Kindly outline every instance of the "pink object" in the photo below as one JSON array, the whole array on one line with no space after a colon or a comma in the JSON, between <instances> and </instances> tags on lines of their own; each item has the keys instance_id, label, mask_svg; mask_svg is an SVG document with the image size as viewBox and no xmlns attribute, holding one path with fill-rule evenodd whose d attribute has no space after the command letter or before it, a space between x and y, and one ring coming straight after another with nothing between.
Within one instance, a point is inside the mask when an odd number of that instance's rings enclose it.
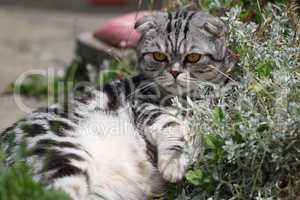
<instances>
[{"instance_id":1,"label":"pink object","mask_svg":"<svg viewBox=\"0 0 300 200\"><path fill-rule=\"evenodd\" d=\"M97 5L113 5L124 4L128 3L128 0L89 0L92 4Z\"/></svg>"},{"instance_id":2,"label":"pink object","mask_svg":"<svg viewBox=\"0 0 300 200\"><path fill-rule=\"evenodd\" d=\"M139 12L135 12L123 15L112 19L105 24L94 33L94 37L111 45L114 46L122 48L131 48L136 46L140 38L140 33L138 32L134 29L134 25L136 21L149 13L150 12L143 11Z\"/></svg>"}]
</instances>

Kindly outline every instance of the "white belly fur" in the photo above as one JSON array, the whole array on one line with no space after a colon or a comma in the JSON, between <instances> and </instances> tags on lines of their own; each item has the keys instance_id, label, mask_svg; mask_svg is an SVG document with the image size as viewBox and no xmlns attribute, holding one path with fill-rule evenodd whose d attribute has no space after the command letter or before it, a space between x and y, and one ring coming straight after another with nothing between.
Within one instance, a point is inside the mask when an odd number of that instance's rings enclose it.
<instances>
[{"instance_id":1,"label":"white belly fur","mask_svg":"<svg viewBox=\"0 0 300 200\"><path fill-rule=\"evenodd\" d=\"M147 160L146 147L145 142L135 129L130 120L128 112L124 109L119 112L118 116L114 115L109 115L98 112L93 113L88 120L81 124L79 129L74 134L79 137L79 142L89 154L91 154L92 159L90 159L86 169L90 177L90 190L93 192L86 199L102 199L98 197L101 196L108 200L143 200L162 189L163 182L158 170Z\"/></svg>"}]
</instances>

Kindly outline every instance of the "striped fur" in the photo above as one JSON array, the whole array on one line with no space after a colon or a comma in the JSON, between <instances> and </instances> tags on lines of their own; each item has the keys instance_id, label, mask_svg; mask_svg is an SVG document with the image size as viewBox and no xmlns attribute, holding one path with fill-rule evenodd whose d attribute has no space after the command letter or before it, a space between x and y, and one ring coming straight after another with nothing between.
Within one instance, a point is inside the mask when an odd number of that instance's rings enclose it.
<instances>
[{"instance_id":1,"label":"striped fur","mask_svg":"<svg viewBox=\"0 0 300 200\"><path fill-rule=\"evenodd\" d=\"M176 182L181 180L191 161L190 157L186 153L186 147L192 144L189 136L193 134L188 127L189 118L185 115L180 113L172 104L172 98L177 97L184 102L191 92L196 89L200 82L222 82L223 74L230 68L229 55L225 45L225 37L226 27L219 19L202 12L188 12L182 11L174 13L159 12L151 16L147 16L136 24L136 29L142 32L143 36L138 47L139 65L141 69L141 74L129 79L111 82L103 87L91 90L73 101L68 105L54 105L47 108L40 109L30 114L5 131L1 136L2 146L8 155L7 164L13 163L16 158L20 158L19 149L25 145L29 152L21 156L33 169L35 179L48 187L60 188L68 193L75 200L91 200L95 199L122 200L141 200L160 195L164 192L165 181ZM185 63L184 55L195 51L202 54L200 61L192 65ZM168 55L168 61L164 63L158 63L151 60L150 54L155 51L159 51ZM181 71L180 75L171 79L169 68ZM213 70L210 66L214 66L217 70Z\"/></svg>"}]
</instances>

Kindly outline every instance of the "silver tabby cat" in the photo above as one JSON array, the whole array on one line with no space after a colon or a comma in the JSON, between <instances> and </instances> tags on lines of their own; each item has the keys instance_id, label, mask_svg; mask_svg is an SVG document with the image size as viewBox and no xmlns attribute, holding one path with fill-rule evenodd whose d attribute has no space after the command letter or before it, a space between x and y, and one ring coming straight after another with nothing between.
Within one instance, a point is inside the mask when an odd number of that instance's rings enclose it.
<instances>
[{"instance_id":1,"label":"silver tabby cat","mask_svg":"<svg viewBox=\"0 0 300 200\"><path fill-rule=\"evenodd\" d=\"M180 112L172 105L172 98L176 97L183 103L188 95L192 99L198 98L194 93L202 83L212 83L219 84L226 81L226 74L233 65L232 57L226 43L227 26L219 19L204 12L180 11L178 12L158 12L144 18L136 23L136 28L142 35L137 50L140 74L129 79L114 81L100 88L91 90L73 101L71 106L55 105L37 110L16 123L1 134L1 145L8 155L7 164L13 163L21 147L25 145L28 151L24 159L33 169L34 178L47 187L52 187L61 189L70 195L73 200L143 200L163 194L165 182L178 182L183 178L185 172L191 163L191 157L186 152L193 147L192 132L189 128L189 115Z\"/></svg>"}]
</instances>

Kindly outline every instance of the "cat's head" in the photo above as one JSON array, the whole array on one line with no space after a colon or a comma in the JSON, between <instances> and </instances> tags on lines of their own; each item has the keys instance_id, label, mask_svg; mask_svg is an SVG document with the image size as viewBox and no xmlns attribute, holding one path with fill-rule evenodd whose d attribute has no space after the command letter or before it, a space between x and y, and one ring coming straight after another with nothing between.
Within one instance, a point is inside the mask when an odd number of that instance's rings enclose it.
<instances>
[{"instance_id":1,"label":"cat's head","mask_svg":"<svg viewBox=\"0 0 300 200\"><path fill-rule=\"evenodd\" d=\"M207 83L218 83L224 76L234 65L232 61L230 52L227 48L226 37L228 30L227 26L219 18L212 16L205 12L181 11L179 12L158 12L147 16L138 21L135 26L136 30L142 33L137 49L139 64L142 72L147 78L151 79L162 88L167 91L174 94L179 95L185 94L192 90L197 88L200 84Z\"/></svg>"}]
</instances>

